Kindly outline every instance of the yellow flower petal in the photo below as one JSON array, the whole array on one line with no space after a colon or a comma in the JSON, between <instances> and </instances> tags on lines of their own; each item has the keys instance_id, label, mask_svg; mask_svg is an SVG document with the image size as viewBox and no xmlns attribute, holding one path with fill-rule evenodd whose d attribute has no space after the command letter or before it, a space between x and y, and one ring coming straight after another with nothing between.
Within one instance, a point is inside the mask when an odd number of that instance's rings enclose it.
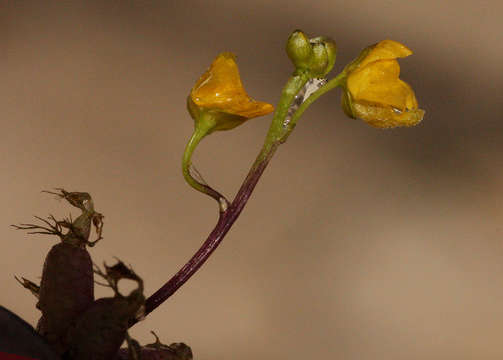
<instances>
[{"instance_id":1,"label":"yellow flower petal","mask_svg":"<svg viewBox=\"0 0 503 360\"><path fill-rule=\"evenodd\" d=\"M349 75L347 81L347 86L353 97L354 101L364 100L370 102L384 104L392 106L401 110L417 108L417 102L412 88L398 77L400 70L397 60L380 60L369 64L363 68L361 67Z\"/></svg>"},{"instance_id":2,"label":"yellow flower petal","mask_svg":"<svg viewBox=\"0 0 503 360\"><path fill-rule=\"evenodd\" d=\"M401 126L413 126L422 120L424 114L423 110L418 109L418 104L413 89L405 82L399 78L400 68L396 58L409 56L412 52L409 48L397 42L390 40L385 40L367 49L362 59L355 64L349 71L346 82L346 89L347 93L343 99L346 113L353 115L366 121L371 125L382 128Z\"/></svg>"},{"instance_id":3,"label":"yellow flower petal","mask_svg":"<svg viewBox=\"0 0 503 360\"><path fill-rule=\"evenodd\" d=\"M393 59L406 57L413 54L412 50L400 43L396 41L390 40L383 40L372 47L367 55L359 64L360 67L362 67L373 61L389 59Z\"/></svg>"},{"instance_id":4,"label":"yellow flower petal","mask_svg":"<svg viewBox=\"0 0 503 360\"><path fill-rule=\"evenodd\" d=\"M200 78L196 83L191 92L191 99L197 106L211 110L215 110L234 115L250 118L266 115L275 109L272 105L264 102L256 101L250 98L244 89L240 79L239 71L236 63L234 54L227 52L219 54L209 68Z\"/></svg>"}]
</instances>

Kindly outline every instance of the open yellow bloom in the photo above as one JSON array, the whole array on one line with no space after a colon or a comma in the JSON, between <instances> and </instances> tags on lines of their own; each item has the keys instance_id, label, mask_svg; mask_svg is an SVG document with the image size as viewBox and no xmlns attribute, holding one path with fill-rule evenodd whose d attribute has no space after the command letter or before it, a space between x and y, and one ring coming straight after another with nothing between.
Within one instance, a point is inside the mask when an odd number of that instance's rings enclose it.
<instances>
[{"instance_id":1,"label":"open yellow bloom","mask_svg":"<svg viewBox=\"0 0 503 360\"><path fill-rule=\"evenodd\" d=\"M248 96L242 85L234 54L229 52L225 52L218 55L209 68L199 79L191 91L188 101L189 112L196 121L200 118L201 113L213 113L211 117L216 123L210 131L219 130L226 130L234 128L248 119L265 115L272 112L275 108L270 104L254 100Z\"/></svg>"},{"instance_id":2,"label":"open yellow bloom","mask_svg":"<svg viewBox=\"0 0 503 360\"><path fill-rule=\"evenodd\" d=\"M424 111L418 108L418 104L414 92L410 86L399 78L400 68L396 58L408 56L412 54L411 50L401 43L390 40L385 40L364 50L358 59L349 65L346 71L348 72L343 100L343 108L348 115L354 118L361 118L371 125L380 128L388 128L400 126L413 126L420 122L424 115Z\"/></svg>"}]
</instances>

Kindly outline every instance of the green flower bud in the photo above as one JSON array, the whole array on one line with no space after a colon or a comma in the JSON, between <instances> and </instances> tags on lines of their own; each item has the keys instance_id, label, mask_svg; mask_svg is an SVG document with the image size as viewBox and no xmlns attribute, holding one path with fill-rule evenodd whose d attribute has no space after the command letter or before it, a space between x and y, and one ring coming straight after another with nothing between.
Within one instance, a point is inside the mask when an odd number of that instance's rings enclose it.
<instances>
[{"instance_id":1,"label":"green flower bud","mask_svg":"<svg viewBox=\"0 0 503 360\"><path fill-rule=\"evenodd\" d=\"M310 61L313 55L313 49L309 40L304 33L300 30L295 30L288 39L286 47L286 51L288 56L294 64L296 68L306 69L310 66Z\"/></svg>"},{"instance_id":2,"label":"green flower bud","mask_svg":"<svg viewBox=\"0 0 503 360\"><path fill-rule=\"evenodd\" d=\"M326 76L334 66L336 57L336 45L334 41L325 37L318 37L310 39L300 30L295 30L290 36L287 42L286 50L289 57L296 68L296 72L307 72L310 78L317 78Z\"/></svg>"},{"instance_id":3,"label":"green flower bud","mask_svg":"<svg viewBox=\"0 0 503 360\"><path fill-rule=\"evenodd\" d=\"M324 37L319 37L311 39L311 44L313 44L313 48L314 52L313 62L312 66L316 69L319 75L318 77L325 77L332 69L335 63L336 57L336 44L332 39Z\"/></svg>"}]
</instances>

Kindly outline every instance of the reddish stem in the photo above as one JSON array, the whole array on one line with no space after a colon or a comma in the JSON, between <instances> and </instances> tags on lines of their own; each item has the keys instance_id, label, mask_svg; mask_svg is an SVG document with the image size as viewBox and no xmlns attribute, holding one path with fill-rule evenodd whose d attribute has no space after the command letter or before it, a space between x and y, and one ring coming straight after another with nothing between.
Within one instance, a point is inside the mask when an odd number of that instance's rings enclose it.
<instances>
[{"instance_id":1,"label":"reddish stem","mask_svg":"<svg viewBox=\"0 0 503 360\"><path fill-rule=\"evenodd\" d=\"M184 266L168 281L145 301L145 315L149 314L173 294L200 268L222 241L227 233L239 216L265 169L280 143L275 143L270 147L261 153L252 167L233 201L225 212L221 212L217 223L207 239L200 248ZM134 325L135 321L129 325Z\"/></svg>"}]
</instances>

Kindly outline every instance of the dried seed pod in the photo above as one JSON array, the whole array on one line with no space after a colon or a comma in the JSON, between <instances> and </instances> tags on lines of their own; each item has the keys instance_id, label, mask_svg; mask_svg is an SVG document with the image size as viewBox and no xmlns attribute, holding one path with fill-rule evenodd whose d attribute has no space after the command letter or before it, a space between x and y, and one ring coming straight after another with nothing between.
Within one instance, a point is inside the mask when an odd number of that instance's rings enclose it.
<instances>
[{"instance_id":1,"label":"dried seed pod","mask_svg":"<svg viewBox=\"0 0 503 360\"><path fill-rule=\"evenodd\" d=\"M92 261L87 250L68 243L62 242L52 247L45 260L40 290L40 298L37 306L42 312L39 331L60 354L66 350L65 338L68 330L73 321L82 313L91 306L94 300L94 283L92 267Z\"/></svg>"},{"instance_id":2,"label":"dried seed pod","mask_svg":"<svg viewBox=\"0 0 503 360\"><path fill-rule=\"evenodd\" d=\"M45 225L23 224L14 227L18 229L31 230L30 234L47 234L60 236L61 242L53 246L46 257L44 264L41 283L38 292L39 301L37 307L42 311L42 315L37 326L37 331L44 336L54 349L61 355L67 350L66 337L68 329L78 316L91 306L94 300L94 289L93 266L89 253L86 249L86 245L92 245L101 238L103 216L95 211L91 197L88 193L74 192L68 192L59 188L60 193L50 193L55 194L82 210L82 214L73 222L71 218L60 221L51 216L46 220L38 217ZM95 242L89 242L91 224L95 225L98 238ZM69 229L64 235L62 229ZM29 285L25 280L24 286Z\"/></svg>"},{"instance_id":3,"label":"dried seed pod","mask_svg":"<svg viewBox=\"0 0 503 360\"><path fill-rule=\"evenodd\" d=\"M74 360L104 360L113 359L125 338L130 321L137 318L143 311L145 298L143 294L143 281L131 269L127 267L120 261L116 266L106 267L106 275L98 269L94 271L106 280L115 293L114 297L98 299L80 316L68 333L67 339L69 346L68 357ZM117 286L118 281L125 278L137 281L139 287L132 291L128 296L124 296L119 293Z\"/></svg>"}]
</instances>

